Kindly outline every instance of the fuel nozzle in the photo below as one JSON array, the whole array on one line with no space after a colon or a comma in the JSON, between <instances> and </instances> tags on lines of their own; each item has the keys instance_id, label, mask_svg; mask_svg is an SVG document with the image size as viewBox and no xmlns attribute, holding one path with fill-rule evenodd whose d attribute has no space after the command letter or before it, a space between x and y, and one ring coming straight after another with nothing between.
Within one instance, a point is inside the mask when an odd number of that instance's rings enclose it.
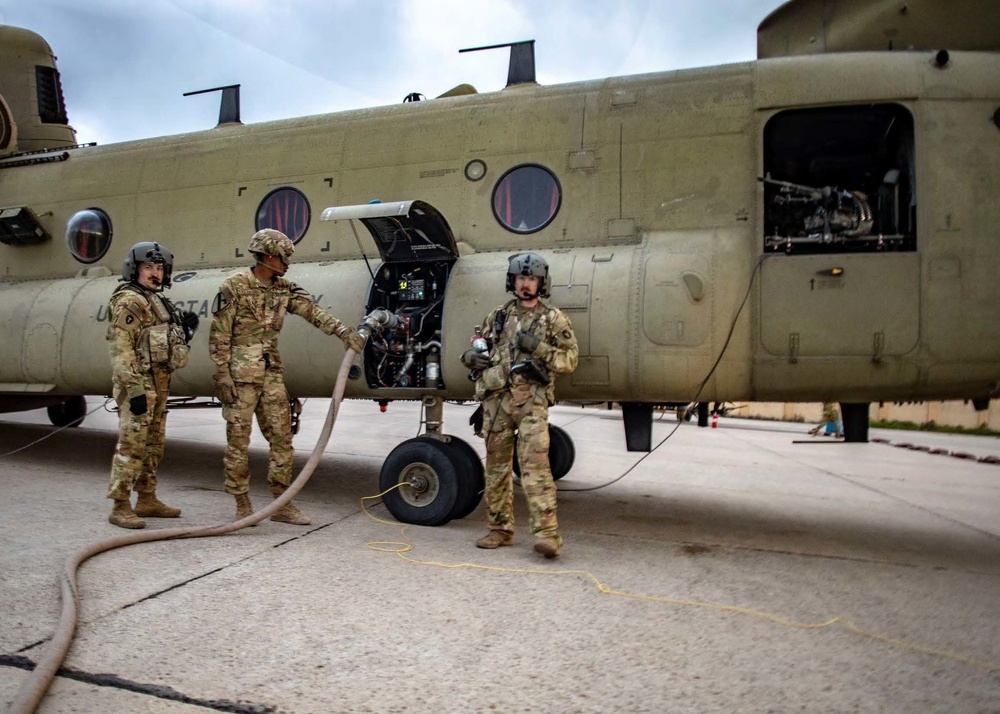
<instances>
[{"instance_id":1,"label":"fuel nozzle","mask_svg":"<svg viewBox=\"0 0 1000 714\"><path fill-rule=\"evenodd\" d=\"M373 333L378 333L394 329L399 326L399 318L395 314L384 308L377 308L363 318L362 322L358 327L358 332L362 333L366 339L370 338Z\"/></svg>"}]
</instances>

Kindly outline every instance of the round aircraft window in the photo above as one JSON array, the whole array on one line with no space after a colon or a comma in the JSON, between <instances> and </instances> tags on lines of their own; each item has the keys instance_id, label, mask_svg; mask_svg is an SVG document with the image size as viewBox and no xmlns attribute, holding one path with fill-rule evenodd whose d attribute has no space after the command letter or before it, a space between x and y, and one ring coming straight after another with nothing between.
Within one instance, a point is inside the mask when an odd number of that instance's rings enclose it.
<instances>
[{"instance_id":1,"label":"round aircraft window","mask_svg":"<svg viewBox=\"0 0 1000 714\"><path fill-rule=\"evenodd\" d=\"M289 237L293 243L298 243L308 228L311 216L309 203L303 193L296 189L286 187L274 190L265 197L258 208L255 221L256 231L268 228L280 231Z\"/></svg>"},{"instance_id":2,"label":"round aircraft window","mask_svg":"<svg viewBox=\"0 0 1000 714\"><path fill-rule=\"evenodd\" d=\"M493 194L493 212L500 225L513 232L523 234L533 233L542 229L552 221L558 212L561 202L561 188L554 175L547 169L538 165L530 164L515 167L506 172L496 184Z\"/></svg>"},{"instance_id":3,"label":"round aircraft window","mask_svg":"<svg viewBox=\"0 0 1000 714\"><path fill-rule=\"evenodd\" d=\"M74 257L79 261L85 263L93 263L101 259L109 249L112 238L112 225L109 216L103 211L97 208L91 208L76 212L67 222L66 237L67 246Z\"/></svg>"}]
</instances>

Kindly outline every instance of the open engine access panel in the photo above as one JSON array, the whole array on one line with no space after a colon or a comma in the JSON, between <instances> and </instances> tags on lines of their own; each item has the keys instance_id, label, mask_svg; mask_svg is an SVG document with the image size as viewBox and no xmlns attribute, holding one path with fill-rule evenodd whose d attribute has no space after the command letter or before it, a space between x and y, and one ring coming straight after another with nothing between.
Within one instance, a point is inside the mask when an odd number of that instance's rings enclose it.
<instances>
[{"instance_id":1,"label":"open engine access panel","mask_svg":"<svg viewBox=\"0 0 1000 714\"><path fill-rule=\"evenodd\" d=\"M366 313L382 308L392 315L387 328L373 334L365 348L364 371L368 386L373 389L417 389L423 391L443 388L440 369L442 314L447 283L458 254L455 238L444 216L429 204L417 200L403 203L399 215L360 218L374 239L382 258L382 265L373 274L373 281L366 305Z\"/></svg>"}]
</instances>

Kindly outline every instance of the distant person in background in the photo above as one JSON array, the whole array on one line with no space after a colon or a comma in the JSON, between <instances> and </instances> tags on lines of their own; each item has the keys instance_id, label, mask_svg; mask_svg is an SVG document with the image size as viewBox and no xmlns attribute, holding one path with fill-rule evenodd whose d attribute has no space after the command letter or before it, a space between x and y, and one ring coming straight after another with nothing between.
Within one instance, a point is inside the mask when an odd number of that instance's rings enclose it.
<instances>
[{"instance_id":1,"label":"distant person in background","mask_svg":"<svg viewBox=\"0 0 1000 714\"><path fill-rule=\"evenodd\" d=\"M171 518L180 517L180 509L165 505L156 496L157 477L156 471L164 452L165 420L171 373L187 365L189 349L188 344L198 325L198 317L191 311L182 312L161 294L163 288L170 287L173 257L166 248L156 242L140 242L130 248L124 262L122 272L123 284L117 287L110 298L108 338L112 364L113 395L119 409L119 435L115 451L107 497L115 502L108 522L123 528L134 529L145 528L143 517ZM134 488L138 495L135 510L131 507L130 494Z\"/></svg>"},{"instance_id":2,"label":"distant person in background","mask_svg":"<svg viewBox=\"0 0 1000 714\"><path fill-rule=\"evenodd\" d=\"M835 437L839 438L843 437L843 426L838 409L834 403L830 402L823 402L822 421L809 432L812 436L816 436L822 431L828 434L833 433Z\"/></svg>"}]
</instances>

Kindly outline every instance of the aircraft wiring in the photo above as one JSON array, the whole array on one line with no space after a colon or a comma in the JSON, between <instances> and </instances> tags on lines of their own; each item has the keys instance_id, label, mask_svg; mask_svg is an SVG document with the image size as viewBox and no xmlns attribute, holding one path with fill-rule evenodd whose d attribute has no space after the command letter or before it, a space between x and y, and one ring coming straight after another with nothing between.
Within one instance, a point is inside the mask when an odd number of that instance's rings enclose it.
<instances>
[{"instance_id":1,"label":"aircraft wiring","mask_svg":"<svg viewBox=\"0 0 1000 714\"><path fill-rule=\"evenodd\" d=\"M107 410L107 403L111 398L105 400L97 406L86 413L78 420L60 427L27 444L6 453L0 455L0 459L8 457L27 449L52 437L66 429L78 426L85 419L103 408Z\"/></svg>"},{"instance_id":2,"label":"aircraft wiring","mask_svg":"<svg viewBox=\"0 0 1000 714\"><path fill-rule=\"evenodd\" d=\"M421 560L405 554L416 550L406 533L407 525L382 519L372 514L365 505L365 501L380 499L393 490L407 484L399 483L376 495L361 497L360 504L362 511L375 522L399 528L403 541L368 541L365 548L379 552L393 553L406 562L414 565L454 570L464 569L513 574L580 577L591 582L599 594L686 608L695 608L747 616L766 621L784 628L806 630L820 630L838 627L850 634L895 648L949 660L988 671L1000 673L1000 663L982 660L959 653L910 642L861 627L845 616L838 615L816 622L802 622L791 620L774 613L753 608L695 600L634 593L615 589L588 570L580 569L558 569L512 568L465 562L455 563Z\"/></svg>"},{"instance_id":3,"label":"aircraft wiring","mask_svg":"<svg viewBox=\"0 0 1000 714\"><path fill-rule=\"evenodd\" d=\"M691 401L697 403L701 394L708 382L714 374L730 343L740 316L745 308L762 265L765 259L772 257L777 254L764 253L759 258L754 268L745 294L733 318L727 335L718 356L705 377L701 382L694 397ZM617 483L630 473L674 435L680 425L679 420L670 432L648 452L644 454L620 475L605 483L594 486L576 488L562 487L556 486L559 492L583 492L599 490Z\"/></svg>"}]
</instances>

